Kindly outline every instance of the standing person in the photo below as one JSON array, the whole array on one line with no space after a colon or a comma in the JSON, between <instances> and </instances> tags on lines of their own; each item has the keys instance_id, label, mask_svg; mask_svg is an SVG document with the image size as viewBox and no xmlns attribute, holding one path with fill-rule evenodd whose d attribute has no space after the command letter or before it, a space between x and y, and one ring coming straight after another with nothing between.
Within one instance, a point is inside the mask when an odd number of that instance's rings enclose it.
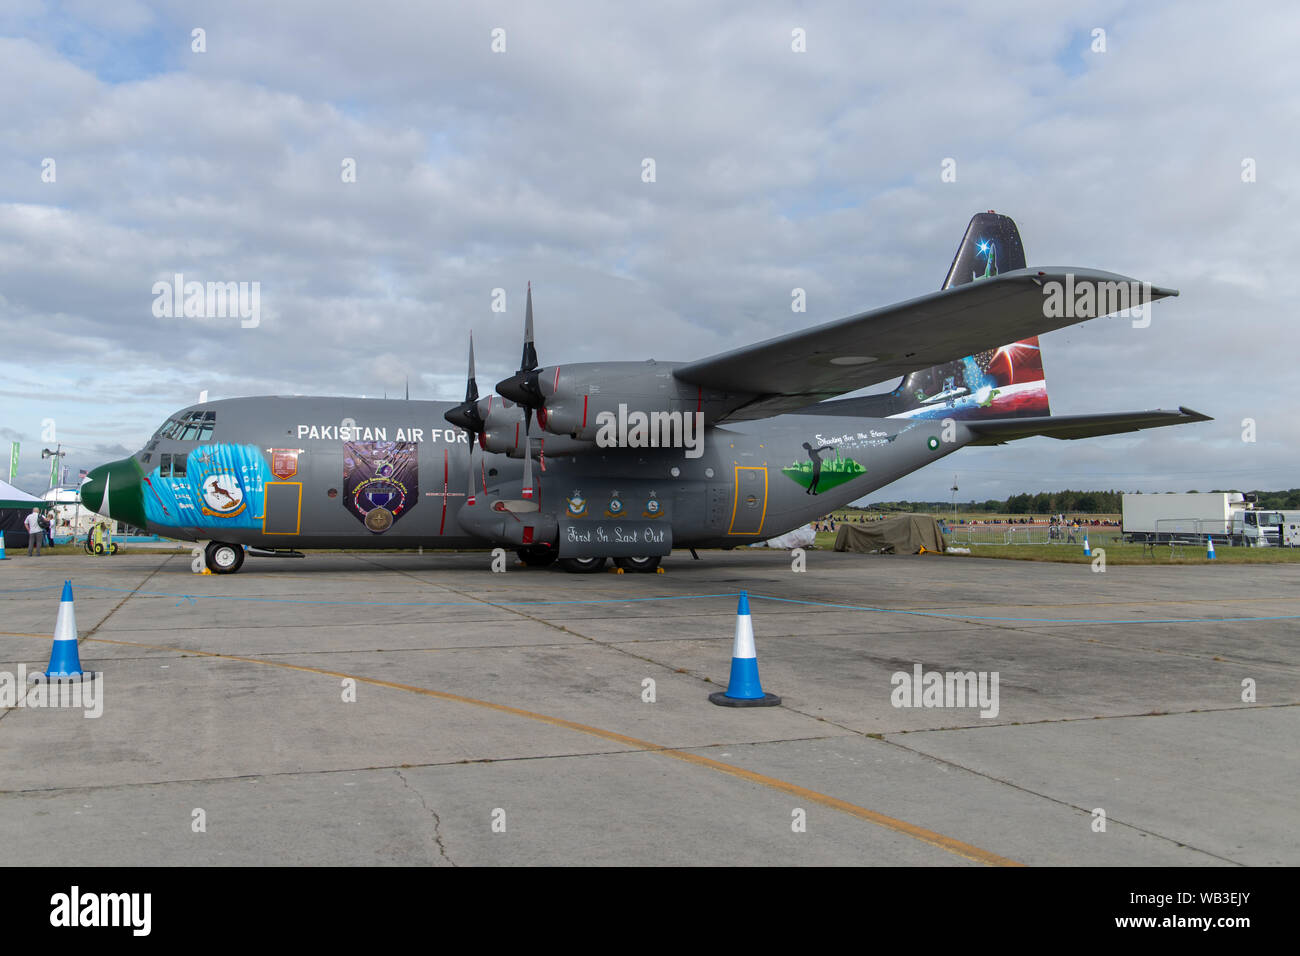
<instances>
[{"instance_id":1,"label":"standing person","mask_svg":"<svg viewBox=\"0 0 1300 956\"><path fill-rule=\"evenodd\" d=\"M32 556L34 547L36 556L40 556L44 539L44 532L41 520L39 508L34 507L29 515L25 518L24 523L28 533L28 556Z\"/></svg>"}]
</instances>

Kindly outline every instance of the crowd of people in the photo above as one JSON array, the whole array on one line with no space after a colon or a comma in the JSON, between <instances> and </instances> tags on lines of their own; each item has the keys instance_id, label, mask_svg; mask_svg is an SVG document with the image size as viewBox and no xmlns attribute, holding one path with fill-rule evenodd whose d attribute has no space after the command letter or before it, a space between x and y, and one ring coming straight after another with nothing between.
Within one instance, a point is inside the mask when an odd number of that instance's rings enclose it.
<instances>
[{"instance_id":1,"label":"crowd of people","mask_svg":"<svg viewBox=\"0 0 1300 956\"><path fill-rule=\"evenodd\" d=\"M1075 534L1083 527L1118 527L1122 524L1118 519L1069 517L1063 513L1045 516L1015 516L962 519L938 518L946 530L952 526L1023 525L1048 525L1050 537L1067 537L1072 542ZM880 514L841 515L838 519L832 514L813 522L813 531L834 533L840 523L862 524L882 520L887 516Z\"/></svg>"}]
</instances>

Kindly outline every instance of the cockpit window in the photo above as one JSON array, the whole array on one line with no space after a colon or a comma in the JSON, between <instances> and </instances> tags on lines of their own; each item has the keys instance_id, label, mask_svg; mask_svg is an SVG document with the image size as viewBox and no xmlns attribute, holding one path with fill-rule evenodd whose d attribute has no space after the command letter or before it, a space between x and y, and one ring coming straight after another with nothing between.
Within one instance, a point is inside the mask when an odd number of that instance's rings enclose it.
<instances>
[{"instance_id":1,"label":"cockpit window","mask_svg":"<svg viewBox=\"0 0 1300 956\"><path fill-rule=\"evenodd\" d=\"M176 454L164 453L160 456L159 473L160 477L186 477L187 454Z\"/></svg>"},{"instance_id":2,"label":"cockpit window","mask_svg":"<svg viewBox=\"0 0 1300 956\"><path fill-rule=\"evenodd\" d=\"M209 441L215 428L215 411L195 411L168 420L158 431L156 438L186 441Z\"/></svg>"}]
</instances>

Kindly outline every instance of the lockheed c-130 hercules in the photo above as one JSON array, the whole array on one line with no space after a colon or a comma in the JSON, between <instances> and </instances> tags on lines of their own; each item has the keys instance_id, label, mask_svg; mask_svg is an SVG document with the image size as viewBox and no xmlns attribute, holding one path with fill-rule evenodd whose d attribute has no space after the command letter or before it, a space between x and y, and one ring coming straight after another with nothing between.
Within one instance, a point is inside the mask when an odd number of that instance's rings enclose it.
<instances>
[{"instance_id":1,"label":"lockheed c-130 hercules","mask_svg":"<svg viewBox=\"0 0 1300 956\"><path fill-rule=\"evenodd\" d=\"M693 362L623 361L540 367L534 343L530 286L520 372L497 384L498 395L478 396L471 339L468 388L463 403L314 397L255 397L198 403L173 415L135 456L95 468L81 488L83 503L98 513L162 535L202 543L208 569L234 573L248 554L296 556L310 548L386 548L511 549L528 565L552 564L574 572L597 572L611 558L624 570L652 571L672 548L733 547L787 532L968 445L989 445L1037 435L1075 439L1210 419L1187 409L1051 417L1037 334L1178 293L1111 273L1075 268L1027 269L1018 231L1012 219L989 212L972 218L940 291ZM833 396L902 378L890 393L835 400Z\"/></svg>"}]
</instances>

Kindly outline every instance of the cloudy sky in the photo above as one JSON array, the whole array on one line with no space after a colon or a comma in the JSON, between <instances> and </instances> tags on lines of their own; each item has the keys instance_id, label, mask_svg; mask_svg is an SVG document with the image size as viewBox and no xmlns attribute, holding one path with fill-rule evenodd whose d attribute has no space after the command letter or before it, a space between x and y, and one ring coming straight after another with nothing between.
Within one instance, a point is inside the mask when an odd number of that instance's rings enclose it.
<instances>
[{"instance_id":1,"label":"cloudy sky","mask_svg":"<svg viewBox=\"0 0 1300 956\"><path fill-rule=\"evenodd\" d=\"M1073 2L1050 14L1038 0L989 4L731 3L447 3L224 0L219 3L5 0L0 12L0 449L22 442L19 486L39 494L49 473L39 456L49 418L74 472L136 450L168 413L198 399L263 394L399 395L408 376L413 398L460 399L468 330L476 332L480 382L495 382L517 367L525 285L532 280L542 364L621 358L693 359L938 288L971 213L993 208L1018 220L1030 264L1100 267L1182 290L1157 306L1149 329L1112 317L1043 336L1044 358L1054 414L1188 406L1216 417L1214 423L1080 442L1035 439L996 449L968 449L874 497L946 498L956 470L963 500L1066 487L1172 490L1300 486L1296 386L1300 163L1300 20L1285 2L1251 4L1248 13L1210 2ZM154 283L179 273L189 281L260 282L260 322L154 316ZM791 313L792 288L807 289L807 313ZM495 288L506 289L506 313L491 310ZM1255 420L1256 442L1242 441L1245 418ZM956 161L956 182L940 178L947 158Z\"/></svg>"}]
</instances>

